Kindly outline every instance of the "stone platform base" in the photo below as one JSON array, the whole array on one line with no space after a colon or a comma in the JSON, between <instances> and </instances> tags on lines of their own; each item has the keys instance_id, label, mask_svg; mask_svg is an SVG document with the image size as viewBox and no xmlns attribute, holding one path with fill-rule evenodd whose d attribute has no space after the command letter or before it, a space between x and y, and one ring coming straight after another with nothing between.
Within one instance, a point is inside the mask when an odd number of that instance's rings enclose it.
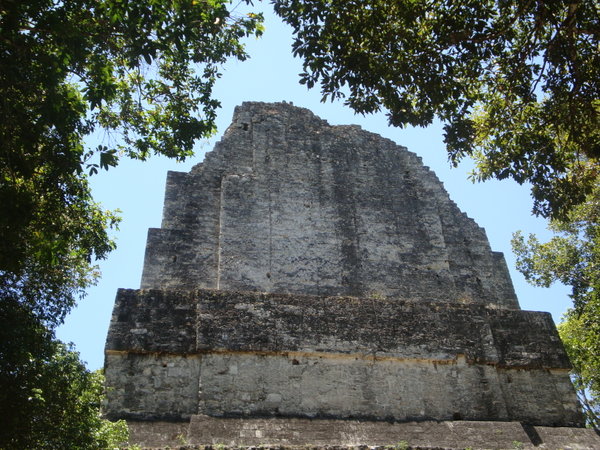
<instances>
[{"instance_id":1,"label":"stone platform base","mask_svg":"<svg viewBox=\"0 0 600 450\"><path fill-rule=\"evenodd\" d=\"M494 422L474 421L414 422L398 423L345 420L279 418L252 419L246 418L218 418L196 415L188 422L151 422L129 421L131 437L130 443L146 448L222 446L227 447L251 446L258 447L356 447L360 446L397 448L448 449L600 449L600 436L591 429L579 428L530 426L515 422Z\"/></svg>"}]
</instances>

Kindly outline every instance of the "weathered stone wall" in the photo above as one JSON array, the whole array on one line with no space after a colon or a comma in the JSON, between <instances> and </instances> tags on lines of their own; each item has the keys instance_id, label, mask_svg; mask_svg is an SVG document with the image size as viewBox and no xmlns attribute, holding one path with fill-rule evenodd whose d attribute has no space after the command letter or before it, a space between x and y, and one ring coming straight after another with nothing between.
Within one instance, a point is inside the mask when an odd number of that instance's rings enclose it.
<instances>
[{"instance_id":1,"label":"weathered stone wall","mask_svg":"<svg viewBox=\"0 0 600 450\"><path fill-rule=\"evenodd\" d=\"M347 297L323 297L200 290L195 291L119 290L107 343L106 375L107 379L110 417L150 418L185 418L198 413L220 416L268 415L409 420L413 419L522 420L530 423L567 425L582 423L577 401L568 377L569 364L549 314L517 310L493 309L482 305Z\"/></svg>"},{"instance_id":2,"label":"weathered stone wall","mask_svg":"<svg viewBox=\"0 0 600 450\"><path fill-rule=\"evenodd\" d=\"M247 103L236 109L234 120L221 141L190 174L168 173L162 228L149 230L141 290L119 290L106 344L107 415L112 418L183 420L201 414L217 417L299 417L390 420L496 420L548 425L583 425L581 412L568 376L569 363L549 314L520 310L502 254L491 251L485 232L455 206L435 175L415 155L387 140L354 126L331 126L306 110L285 104Z\"/></svg>"},{"instance_id":3,"label":"weathered stone wall","mask_svg":"<svg viewBox=\"0 0 600 450\"><path fill-rule=\"evenodd\" d=\"M182 291L141 290L119 289L107 342L107 350L144 353L193 354L207 350L249 352L293 352L351 354L450 361L463 354L468 361L513 368L546 368L566 369L570 366L549 313L488 308L481 305L347 297L325 297L210 290Z\"/></svg>"},{"instance_id":4,"label":"weathered stone wall","mask_svg":"<svg viewBox=\"0 0 600 450\"><path fill-rule=\"evenodd\" d=\"M433 172L422 165L420 158L388 140L354 126L331 126L307 110L284 104L245 103L236 110L232 124L214 150L188 174L169 173L162 228L149 230L142 288L209 288L323 295L384 296L446 301L472 301L514 308L518 305L502 255L491 251L484 231L456 207Z\"/></svg>"},{"instance_id":5,"label":"weathered stone wall","mask_svg":"<svg viewBox=\"0 0 600 450\"><path fill-rule=\"evenodd\" d=\"M281 355L216 353L204 355L201 360L201 374L206 383L201 383L199 412L213 416L261 416L268 415L374 419L379 420L509 420L562 425L578 423L577 405L572 393L562 387L570 386L566 370L552 371L541 369L499 369L491 365L467 364L463 358L450 362L438 362L430 360L386 358L376 359L362 355L296 354Z\"/></svg>"},{"instance_id":6,"label":"weathered stone wall","mask_svg":"<svg viewBox=\"0 0 600 450\"><path fill-rule=\"evenodd\" d=\"M107 392L107 417L115 419L126 418L178 420L185 419L198 412L200 371L201 367L199 355L178 355L159 353L144 353L108 351L105 357L105 368Z\"/></svg>"}]
</instances>

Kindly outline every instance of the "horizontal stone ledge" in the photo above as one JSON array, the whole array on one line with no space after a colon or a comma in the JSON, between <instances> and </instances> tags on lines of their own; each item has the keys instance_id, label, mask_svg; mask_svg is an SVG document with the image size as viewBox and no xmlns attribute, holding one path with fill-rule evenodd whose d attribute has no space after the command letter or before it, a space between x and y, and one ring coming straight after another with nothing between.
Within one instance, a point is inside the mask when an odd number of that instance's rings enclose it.
<instances>
[{"instance_id":1,"label":"horizontal stone ledge","mask_svg":"<svg viewBox=\"0 0 600 450\"><path fill-rule=\"evenodd\" d=\"M118 292L107 342L106 349L145 353L192 354L218 350L260 352L311 352L327 354L368 355L405 359L454 359L463 354L468 361L505 367L570 369L570 365L549 313L491 308L480 304L428 302L389 298L381 299L349 297L330 297L201 289L192 291L162 290L122 290Z\"/></svg>"},{"instance_id":2,"label":"horizontal stone ledge","mask_svg":"<svg viewBox=\"0 0 600 450\"><path fill-rule=\"evenodd\" d=\"M192 446L217 445L221 447L259 446L263 448L274 447L293 448L299 446L336 447L340 448L364 446L374 447L397 446L426 449L457 449L560 448L585 449L600 448L600 438L594 430L585 428L536 426L515 422L469 421L378 422L374 421L286 418L218 418L202 415L194 415L189 422L166 422L128 421L131 436L130 442L149 448L163 448L185 444Z\"/></svg>"},{"instance_id":3,"label":"horizontal stone ledge","mask_svg":"<svg viewBox=\"0 0 600 450\"><path fill-rule=\"evenodd\" d=\"M151 357L168 356L188 358L206 355L244 356L249 355L267 357L279 357L293 360L297 358L304 358L349 361L353 360L379 362L390 362L411 364L452 365L462 366L467 365L480 365L493 366L500 369L520 370L543 369L548 370L554 373L569 373L571 369L565 368L518 366L505 366L498 363L488 362L481 363L473 360L469 360L462 354L444 359L395 357L388 355L349 353L335 353L300 351L239 351L224 349L204 349L189 353L177 353L135 350L105 350L105 355L118 356L138 355Z\"/></svg>"}]
</instances>

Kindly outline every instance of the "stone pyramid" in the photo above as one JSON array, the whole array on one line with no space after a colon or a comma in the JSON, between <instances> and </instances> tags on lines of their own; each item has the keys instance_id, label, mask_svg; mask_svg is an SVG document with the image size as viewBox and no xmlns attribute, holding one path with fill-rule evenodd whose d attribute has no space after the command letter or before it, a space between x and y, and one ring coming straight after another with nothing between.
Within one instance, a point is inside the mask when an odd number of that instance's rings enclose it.
<instances>
[{"instance_id":1,"label":"stone pyramid","mask_svg":"<svg viewBox=\"0 0 600 450\"><path fill-rule=\"evenodd\" d=\"M159 422L190 423L197 443L257 444L256 439L269 439L278 444L305 443L338 444L353 433L340 431L351 420L377 427L383 423L492 421L539 426L582 427L583 419L568 373L570 365L549 314L520 310L502 253L491 251L485 232L453 203L435 175L408 149L355 126L332 126L305 109L286 104L245 103L235 110L233 122L213 151L189 173L168 172L162 227L149 230L141 289L118 291L106 346L107 416L145 422L145 432L158 437ZM255 420L264 420L277 428L280 434L265 435ZM332 434L329 441L309 435L320 426ZM358 426L356 433L369 437L369 431Z\"/></svg>"}]
</instances>

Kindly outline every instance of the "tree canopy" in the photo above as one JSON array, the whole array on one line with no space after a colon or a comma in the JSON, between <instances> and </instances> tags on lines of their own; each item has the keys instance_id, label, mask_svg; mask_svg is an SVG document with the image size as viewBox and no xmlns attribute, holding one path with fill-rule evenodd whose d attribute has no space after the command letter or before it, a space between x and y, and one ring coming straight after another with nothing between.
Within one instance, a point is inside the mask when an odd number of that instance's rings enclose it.
<instances>
[{"instance_id":1,"label":"tree canopy","mask_svg":"<svg viewBox=\"0 0 600 450\"><path fill-rule=\"evenodd\" d=\"M75 0L64 2L49 0L16 1L7 0L0 5L0 107L0 228L3 238L0 248L0 295L26 303L48 324L59 324L75 301L95 279L93 260L104 257L114 247L107 230L118 223L117 218L94 203L88 186L87 175L117 164L119 157L124 156L143 160L154 153L182 160L191 155L194 141L215 132L215 113L220 103L210 95L221 64L229 58L246 59L242 37L261 34L261 16L252 14L236 17L226 0L131 1L127 0ZM87 149L84 139L93 133L103 137L104 145Z\"/></svg>"},{"instance_id":2,"label":"tree canopy","mask_svg":"<svg viewBox=\"0 0 600 450\"><path fill-rule=\"evenodd\" d=\"M477 160L476 180L512 178L520 183L531 182L535 213L547 217L563 217L572 206L583 202L598 179L600 148L600 99L599 4L593 0L462 0L458 1L370 0L273 0L275 11L294 31L293 53L303 59L304 70L299 80L310 88L319 84L324 99L340 99L360 114L386 109L391 126L427 126L436 118L444 122L445 140L451 161L455 163L468 154Z\"/></svg>"}]
</instances>

